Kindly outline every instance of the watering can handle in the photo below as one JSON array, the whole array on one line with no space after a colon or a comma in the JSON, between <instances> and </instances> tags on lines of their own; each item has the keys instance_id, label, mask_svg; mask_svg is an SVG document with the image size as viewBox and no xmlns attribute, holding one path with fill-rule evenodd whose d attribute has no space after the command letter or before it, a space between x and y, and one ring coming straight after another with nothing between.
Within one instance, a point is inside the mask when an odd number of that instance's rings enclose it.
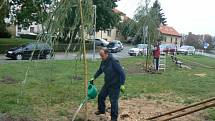
<instances>
[{"instance_id":1,"label":"watering can handle","mask_svg":"<svg viewBox=\"0 0 215 121\"><path fill-rule=\"evenodd\" d=\"M94 78L91 78L89 81L90 84L94 85Z\"/></svg>"}]
</instances>

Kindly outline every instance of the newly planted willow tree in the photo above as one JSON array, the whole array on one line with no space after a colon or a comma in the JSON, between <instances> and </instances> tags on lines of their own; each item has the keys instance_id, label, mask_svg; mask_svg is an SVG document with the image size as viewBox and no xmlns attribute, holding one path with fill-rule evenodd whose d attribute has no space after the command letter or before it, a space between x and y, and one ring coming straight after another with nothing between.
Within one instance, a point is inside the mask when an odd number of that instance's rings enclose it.
<instances>
[{"instance_id":1,"label":"newly planted willow tree","mask_svg":"<svg viewBox=\"0 0 215 121\"><path fill-rule=\"evenodd\" d=\"M76 40L73 38L77 38L79 37L78 34L81 26L82 28L87 29L91 27L92 21L93 9L92 5L92 1L86 0L82 0L83 13L84 25L82 26L81 25L80 11L79 4L79 0L61 0L60 2L56 1L56 3L55 1L56 7L52 8L51 13L50 11L48 19L44 22L45 33L47 34L41 34L44 36L51 38L52 41L50 42L53 42L53 37L55 37L54 40L59 40L60 38L64 38L65 40L71 42Z\"/></svg>"},{"instance_id":2,"label":"newly planted willow tree","mask_svg":"<svg viewBox=\"0 0 215 121\"><path fill-rule=\"evenodd\" d=\"M149 4L150 2L149 0L145 0L144 4L140 5L137 10L137 14L135 15L135 19L139 28L137 30L136 39L138 42L139 43L143 43L148 44L147 49L146 67L146 70L148 70L151 63L152 58L152 49L150 45L153 45L158 40L159 36L158 26L159 24L159 14L157 12L156 8L149 8Z\"/></svg>"},{"instance_id":3,"label":"newly planted willow tree","mask_svg":"<svg viewBox=\"0 0 215 121\"><path fill-rule=\"evenodd\" d=\"M82 43L80 47L80 51L83 55L84 61L84 77L85 87L86 97L87 95L87 69L86 54L85 37L83 37L87 34L84 32L91 28L93 11L92 1L88 0L61 0L60 2L56 1L56 8L55 6L49 16L49 19L46 20L44 24L46 33L41 34L40 37L41 40L46 40L53 45L58 40L63 38L63 39L69 43L68 47L67 48L67 52L69 49L74 40L77 43ZM87 120L88 116L87 115L87 105L86 108L85 119Z\"/></svg>"}]
</instances>

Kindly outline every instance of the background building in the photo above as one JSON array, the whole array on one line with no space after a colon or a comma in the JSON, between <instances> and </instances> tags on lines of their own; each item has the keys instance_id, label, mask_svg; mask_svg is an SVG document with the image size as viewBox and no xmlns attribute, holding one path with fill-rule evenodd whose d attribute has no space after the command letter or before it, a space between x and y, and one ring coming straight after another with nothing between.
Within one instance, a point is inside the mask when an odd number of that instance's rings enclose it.
<instances>
[{"instance_id":1,"label":"background building","mask_svg":"<svg viewBox=\"0 0 215 121\"><path fill-rule=\"evenodd\" d=\"M182 41L182 35L177 32L173 27L167 26L160 26L159 30L161 35L162 35L163 41L162 39L162 43L170 43L175 44L180 46L180 45Z\"/></svg>"}]
</instances>

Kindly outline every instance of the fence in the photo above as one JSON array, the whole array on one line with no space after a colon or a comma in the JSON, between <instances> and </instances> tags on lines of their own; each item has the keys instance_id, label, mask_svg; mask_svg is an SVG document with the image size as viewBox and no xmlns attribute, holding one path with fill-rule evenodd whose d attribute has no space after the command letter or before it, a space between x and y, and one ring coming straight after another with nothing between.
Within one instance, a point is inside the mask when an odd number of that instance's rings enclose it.
<instances>
[{"instance_id":1,"label":"fence","mask_svg":"<svg viewBox=\"0 0 215 121\"><path fill-rule=\"evenodd\" d=\"M195 54L203 55L204 51L205 50L200 49L196 49L195 52Z\"/></svg>"},{"instance_id":2,"label":"fence","mask_svg":"<svg viewBox=\"0 0 215 121\"><path fill-rule=\"evenodd\" d=\"M0 44L0 52L1 54L6 53L7 50L11 48L20 46L22 44ZM53 48L55 52L65 52L67 49L69 45L70 44L56 44L58 45L54 45ZM71 44L71 45L68 51L71 52L79 51L81 47L82 44L74 43L76 44ZM91 43L86 43L86 49L89 50L93 49L93 44Z\"/></svg>"}]
</instances>

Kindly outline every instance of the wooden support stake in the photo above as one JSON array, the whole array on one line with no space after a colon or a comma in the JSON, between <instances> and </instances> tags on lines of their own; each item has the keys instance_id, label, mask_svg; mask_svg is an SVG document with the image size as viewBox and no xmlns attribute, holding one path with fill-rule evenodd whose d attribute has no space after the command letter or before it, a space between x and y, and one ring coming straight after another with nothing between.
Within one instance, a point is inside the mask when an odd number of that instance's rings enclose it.
<instances>
[{"instance_id":1,"label":"wooden support stake","mask_svg":"<svg viewBox=\"0 0 215 121\"><path fill-rule=\"evenodd\" d=\"M88 92L88 87L87 72L87 67L86 52L86 45L84 37L84 26L83 15L82 4L82 0L79 0L80 13L81 25L81 38L83 42L83 53L84 67L84 80L85 84L84 82L85 86L85 92L87 98ZM87 102L86 100L85 109L85 121L89 120L88 119L88 107Z\"/></svg>"},{"instance_id":2,"label":"wooden support stake","mask_svg":"<svg viewBox=\"0 0 215 121\"><path fill-rule=\"evenodd\" d=\"M200 102L187 106L174 110L160 115L148 118L145 120L150 120L154 119L168 115L170 115L170 114L185 110L186 109L187 109L197 106L210 102L215 101L215 97L208 99L201 102Z\"/></svg>"}]
</instances>

